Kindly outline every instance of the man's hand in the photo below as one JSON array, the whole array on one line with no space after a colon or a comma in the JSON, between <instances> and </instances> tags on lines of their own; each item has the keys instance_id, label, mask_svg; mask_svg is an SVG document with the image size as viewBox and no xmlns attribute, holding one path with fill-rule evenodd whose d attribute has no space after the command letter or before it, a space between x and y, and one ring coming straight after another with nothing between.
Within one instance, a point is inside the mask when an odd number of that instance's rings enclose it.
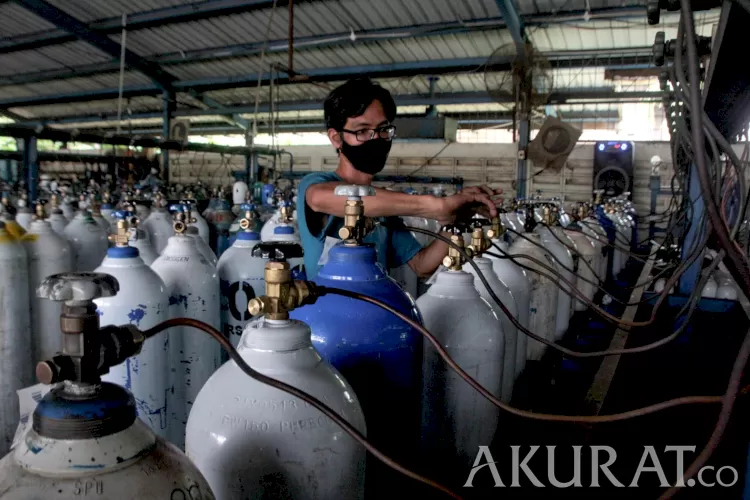
<instances>
[{"instance_id":1,"label":"man's hand","mask_svg":"<svg viewBox=\"0 0 750 500\"><path fill-rule=\"evenodd\" d=\"M494 217L498 215L497 207L502 206L501 189L493 190L487 186L475 186L463 189L460 193L440 199L441 205L438 212L434 218L438 220L442 226L443 225L452 223L456 218L457 211L466 211L472 213L479 213L486 217Z\"/></svg>"}]
</instances>

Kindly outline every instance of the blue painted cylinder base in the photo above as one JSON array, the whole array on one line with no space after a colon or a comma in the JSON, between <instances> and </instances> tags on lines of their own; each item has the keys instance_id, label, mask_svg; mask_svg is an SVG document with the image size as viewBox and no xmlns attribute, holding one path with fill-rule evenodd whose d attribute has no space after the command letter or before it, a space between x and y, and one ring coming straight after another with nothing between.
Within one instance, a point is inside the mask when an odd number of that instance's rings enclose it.
<instances>
[{"instance_id":1,"label":"blue painted cylinder base","mask_svg":"<svg viewBox=\"0 0 750 500\"><path fill-rule=\"evenodd\" d=\"M337 369L352 386L362 406L366 419L368 440L390 456L408 466L415 466L420 435L421 406L422 348L423 343L421 335L395 316L381 308L362 301L334 295L325 295L314 303L291 312L291 317L307 323L312 328L312 340L318 352ZM318 285L354 291L379 299L421 323L421 319L415 304L387 274L377 262L375 250L370 246L350 247L339 245L329 251L329 259L313 281ZM414 486L414 482L409 480L373 459L367 461L366 486L368 498L387 498Z\"/></svg>"}]
</instances>

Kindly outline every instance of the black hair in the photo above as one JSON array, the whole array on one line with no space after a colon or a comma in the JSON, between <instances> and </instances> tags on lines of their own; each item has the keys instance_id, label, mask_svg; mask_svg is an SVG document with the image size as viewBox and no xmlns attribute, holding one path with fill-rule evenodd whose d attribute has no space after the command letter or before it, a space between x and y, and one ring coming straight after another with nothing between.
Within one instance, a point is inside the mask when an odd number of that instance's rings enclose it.
<instances>
[{"instance_id":1,"label":"black hair","mask_svg":"<svg viewBox=\"0 0 750 500\"><path fill-rule=\"evenodd\" d=\"M331 91L324 103L324 114L327 129L334 129L341 132L348 118L360 116L373 101L377 100L382 104L387 120L392 123L397 113L396 105L389 91L365 77L359 77L350 80Z\"/></svg>"}]
</instances>

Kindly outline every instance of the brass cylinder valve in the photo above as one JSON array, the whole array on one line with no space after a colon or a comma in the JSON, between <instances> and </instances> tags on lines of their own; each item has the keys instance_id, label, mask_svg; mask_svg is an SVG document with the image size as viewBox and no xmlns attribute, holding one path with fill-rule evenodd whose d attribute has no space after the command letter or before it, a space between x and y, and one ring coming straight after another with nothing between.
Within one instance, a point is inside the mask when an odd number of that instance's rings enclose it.
<instances>
[{"instance_id":1,"label":"brass cylinder valve","mask_svg":"<svg viewBox=\"0 0 750 500\"><path fill-rule=\"evenodd\" d=\"M490 239L498 239L502 237L505 232L505 228L501 223L500 218L496 216L491 219L491 228L487 231L486 236Z\"/></svg>"},{"instance_id":2,"label":"brass cylinder valve","mask_svg":"<svg viewBox=\"0 0 750 500\"><path fill-rule=\"evenodd\" d=\"M280 201L279 204L280 218L280 222L283 223L289 224L293 222L292 212L290 203L285 201Z\"/></svg>"},{"instance_id":3,"label":"brass cylinder valve","mask_svg":"<svg viewBox=\"0 0 750 500\"><path fill-rule=\"evenodd\" d=\"M377 192L370 186L349 185L347 186L338 186L335 190L335 195L340 196L348 196L344 208L344 225L339 231L339 237L344 240L346 245L359 245L363 239L372 228L372 221L364 216L364 205L362 197L367 196L374 196Z\"/></svg>"},{"instance_id":4,"label":"brass cylinder valve","mask_svg":"<svg viewBox=\"0 0 750 500\"><path fill-rule=\"evenodd\" d=\"M240 228L244 231L250 232L254 230L255 226L255 206L250 203L244 203L240 205L240 210L244 212L243 216L240 221Z\"/></svg>"},{"instance_id":5,"label":"brass cylinder valve","mask_svg":"<svg viewBox=\"0 0 750 500\"><path fill-rule=\"evenodd\" d=\"M249 301L248 310L252 316L262 315L271 320L284 320L289 319L289 312L304 304L305 300L312 294L308 283L304 281L293 281L291 277L291 269L288 262L270 262L266 263L264 274L266 285L266 294L260 297L254 298Z\"/></svg>"},{"instance_id":6,"label":"brass cylinder valve","mask_svg":"<svg viewBox=\"0 0 750 500\"><path fill-rule=\"evenodd\" d=\"M173 221L173 227L176 234L183 234L187 229L187 225L196 222L196 219L191 217L191 212L188 204L176 204L169 207L169 210L174 214L172 215Z\"/></svg>"},{"instance_id":7,"label":"brass cylinder valve","mask_svg":"<svg viewBox=\"0 0 750 500\"><path fill-rule=\"evenodd\" d=\"M463 266L466 260L459 250L452 245L449 245L447 256L443 258L442 265L445 267L453 271L461 271ZM443 228L443 231L451 233L450 241L463 250L471 257L474 255L472 248L465 248L464 240L461 230L455 226L448 226Z\"/></svg>"},{"instance_id":8,"label":"brass cylinder valve","mask_svg":"<svg viewBox=\"0 0 750 500\"><path fill-rule=\"evenodd\" d=\"M549 206L544 206L543 211L543 223L548 226L554 225L553 224L553 216L552 211Z\"/></svg>"},{"instance_id":9,"label":"brass cylinder valve","mask_svg":"<svg viewBox=\"0 0 750 500\"><path fill-rule=\"evenodd\" d=\"M36 203L35 214L34 220L41 221L45 220L45 214L44 205L40 202Z\"/></svg>"},{"instance_id":10,"label":"brass cylinder valve","mask_svg":"<svg viewBox=\"0 0 750 500\"><path fill-rule=\"evenodd\" d=\"M127 247L131 236L131 228L134 229L137 227L138 219L131 211L118 210L112 212L112 217L117 219L116 233L108 236L109 241L113 243L118 247Z\"/></svg>"},{"instance_id":11,"label":"brass cylinder valve","mask_svg":"<svg viewBox=\"0 0 750 500\"><path fill-rule=\"evenodd\" d=\"M490 244L485 235L481 221L473 223L473 227L471 235L471 244L467 249L471 251L473 255L478 256L485 252L489 248Z\"/></svg>"}]
</instances>

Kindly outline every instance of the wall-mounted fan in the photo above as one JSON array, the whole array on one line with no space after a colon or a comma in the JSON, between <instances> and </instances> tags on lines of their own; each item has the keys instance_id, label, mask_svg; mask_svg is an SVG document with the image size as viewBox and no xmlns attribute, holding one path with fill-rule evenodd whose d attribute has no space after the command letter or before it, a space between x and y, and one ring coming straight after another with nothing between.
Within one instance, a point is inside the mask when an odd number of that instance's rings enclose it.
<instances>
[{"instance_id":1,"label":"wall-mounted fan","mask_svg":"<svg viewBox=\"0 0 750 500\"><path fill-rule=\"evenodd\" d=\"M562 121L555 117L548 116L545 119L536 137L529 144L527 151L527 158L547 170L559 170L564 164L567 158L573 149L582 132L578 129Z\"/></svg>"}]
</instances>

